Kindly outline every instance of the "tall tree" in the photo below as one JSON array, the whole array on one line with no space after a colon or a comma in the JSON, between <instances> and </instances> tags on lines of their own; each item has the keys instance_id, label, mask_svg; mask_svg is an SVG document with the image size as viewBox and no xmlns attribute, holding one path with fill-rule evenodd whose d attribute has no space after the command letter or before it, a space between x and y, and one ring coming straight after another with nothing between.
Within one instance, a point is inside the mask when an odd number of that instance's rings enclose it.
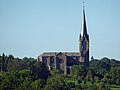
<instances>
[{"instance_id":1,"label":"tall tree","mask_svg":"<svg viewBox=\"0 0 120 90\"><path fill-rule=\"evenodd\" d=\"M70 75L73 79L74 80L78 80L78 78L80 78L84 79L87 73L87 69L82 65L75 65L77 66L72 66L71 70L70 71Z\"/></svg>"},{"instance_id":2,"label":"tall tree","mask_svg":"<svg viewBox=\"0 0 120 90\"><path fill-rule=\"evenodd\" d=\"M5 71L5 54L3 52L2 57L2 62L1 67L1 71Z\"/></svg>"},{"instance_id":3,"label":"tall tree","mask_svg":"<svg viewBox=\"0 0 120 90\"><path fill-rule=\"evenodd\" d=\"M34 78L38 79L42 79L46 80L47 79L49 75L49 71L48 68L45 63L40 62L36 62L31 68L30 71L31 69L31 73Z\"/></svg>"}]
</instances>

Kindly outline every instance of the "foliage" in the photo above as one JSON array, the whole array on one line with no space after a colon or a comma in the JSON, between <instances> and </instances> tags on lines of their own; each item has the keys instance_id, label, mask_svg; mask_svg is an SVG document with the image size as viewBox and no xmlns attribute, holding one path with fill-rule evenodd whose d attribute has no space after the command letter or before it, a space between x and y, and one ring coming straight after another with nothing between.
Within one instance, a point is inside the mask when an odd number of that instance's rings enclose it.
<instances>
[{"instance_id":1,"label":"foliage","mask_svg":"<svg viewBox=\"0 0 120 90\"><path fill-rule=\"evenodd\" d=\"M32 65L30 69L31 73L32 76L34 77L32 78L39 79L39 78L42 79L46 80L47 79L49 75L49 71L47 65L46 67L45 63L40 62L36 62L33 66Z\"/></svg>"},{"instance_id":2,"label":"foliage","mask_svg":"<svg viewBox=\"0 0 120 90\"><path fill-rule=\"evenodd\" d=\"M45 87L45 90L64 90L68 88L66 83L64 75L60 74L60 72L58 70L54 69L51 71L51 76L48 78L47 83ZM54 74L54 75L53 76L53 74Z\"/></svg>"},{"instance_id":3,"label":"foliage","mask_svg":"<svg viewBox=\"0 0 120 90\"><path fill-rule=\"evenodd\" d=\"M31 84L33 90L40 90L45 87L45 83L46 84L44 80L39 79L37 80L36 80L33 82Z\"/></svg>"},{"instance_id":4,"label":"foliage","mask_svg":"<svg viewBox=\"0 0 120 90\"><path fill-rule=\"evenodd\" d=\"M73 79L74 80L82 79L83 80L87 73L87 70L84 66L80 65L76 65L72 67L70 73L70 75Z\"/></svg>"},{"instance_id":5,"label":"foliage","mask_svg":"<svg viewBox=\"0 0 120 90\"><path fill-rule=\"evenodd\" d=\"M36 60L37 59L24 57L23 59L17 58L16 58L12 55L10 55L8 56L3 53L0 57L0 90L63 90L104 90L117 89L119 89L120 87L120 61L118 61L114 59L110 59L105 57L100 60L99 60L92 58L92 61L90 61L90 65L89 68L87 68L81 65L76 65L71 67L70 71L70 75L65 76L65 75L60 73L60 71L54 68L50 71L49 72L48 68L45 63L40 62L36 62Z\"/></svg>"}]
</instances>

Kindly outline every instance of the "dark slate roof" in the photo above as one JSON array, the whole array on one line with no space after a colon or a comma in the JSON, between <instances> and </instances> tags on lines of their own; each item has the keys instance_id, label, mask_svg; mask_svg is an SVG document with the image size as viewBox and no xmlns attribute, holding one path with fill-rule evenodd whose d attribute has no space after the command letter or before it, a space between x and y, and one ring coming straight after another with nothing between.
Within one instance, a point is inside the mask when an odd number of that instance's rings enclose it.
<instances>
[{"instance_id":1,"label":"dark slate roof","mask_svg":"<svg viewBox=\"0 0 120 90\"><path fill-rule=\"evenodd\" d=\"M45 52L40 55L41 56L54 56L60 53L66 54L68 56L80 56L79 52Z\"/></svg>"}]
</instances>

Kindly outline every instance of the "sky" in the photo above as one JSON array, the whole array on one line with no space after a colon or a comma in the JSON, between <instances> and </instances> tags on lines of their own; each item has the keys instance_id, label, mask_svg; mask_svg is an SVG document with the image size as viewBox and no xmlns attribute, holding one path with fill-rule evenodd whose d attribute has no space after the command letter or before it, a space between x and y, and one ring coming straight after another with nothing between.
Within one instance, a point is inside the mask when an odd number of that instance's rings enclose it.
<instances>
[{"instance_id":1,"label":"sky","mask_svg":"<svg viewBox=\"0 0 120 90\"><path fill-rule=\"evenodd\" d=\"M4 53L7 55L11 54L17 57L23 58L24 57L32 57L37 58L37 56L44 52L48 51L53 52L78 52L79 50L79 36L81 31L82 25L82 18L83 0L0 0L0 54ZM86 16L87 28L90 39L90 57L92 56L95 58L100 59L104 57L113 58L119 60L120 60L120 0L84 0L85 4L85 12Z\"/></svg>"}]
</instances>

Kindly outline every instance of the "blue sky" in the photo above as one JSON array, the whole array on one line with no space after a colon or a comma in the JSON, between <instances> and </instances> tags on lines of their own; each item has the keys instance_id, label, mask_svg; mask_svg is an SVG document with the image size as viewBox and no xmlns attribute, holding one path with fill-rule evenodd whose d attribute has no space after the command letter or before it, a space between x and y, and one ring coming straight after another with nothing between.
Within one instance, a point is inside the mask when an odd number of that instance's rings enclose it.
<instances>
[{"instance_id":1,"label":"blue sky","mask_svg":"<svg viewBox=\"0 0 120 90\"><path fill-rule=\"evenodd\" d=\"M46 51L64 51L62 52L78 51L79 41L79 35L81 31L82 15L82 4L83 0L0 0L0 54L4 53L8 55L12 53L15 57L19 57L22 58L26 56L28 57L32 57L37 58L37 56ZM87 23L87 27L90 38L90 57L94 55L94 58L99 58L99 59L106 56L106 57L113 58L120 60L120 0L86 0L85 3L85 7Z\"/></svg>"}]
</instances>

